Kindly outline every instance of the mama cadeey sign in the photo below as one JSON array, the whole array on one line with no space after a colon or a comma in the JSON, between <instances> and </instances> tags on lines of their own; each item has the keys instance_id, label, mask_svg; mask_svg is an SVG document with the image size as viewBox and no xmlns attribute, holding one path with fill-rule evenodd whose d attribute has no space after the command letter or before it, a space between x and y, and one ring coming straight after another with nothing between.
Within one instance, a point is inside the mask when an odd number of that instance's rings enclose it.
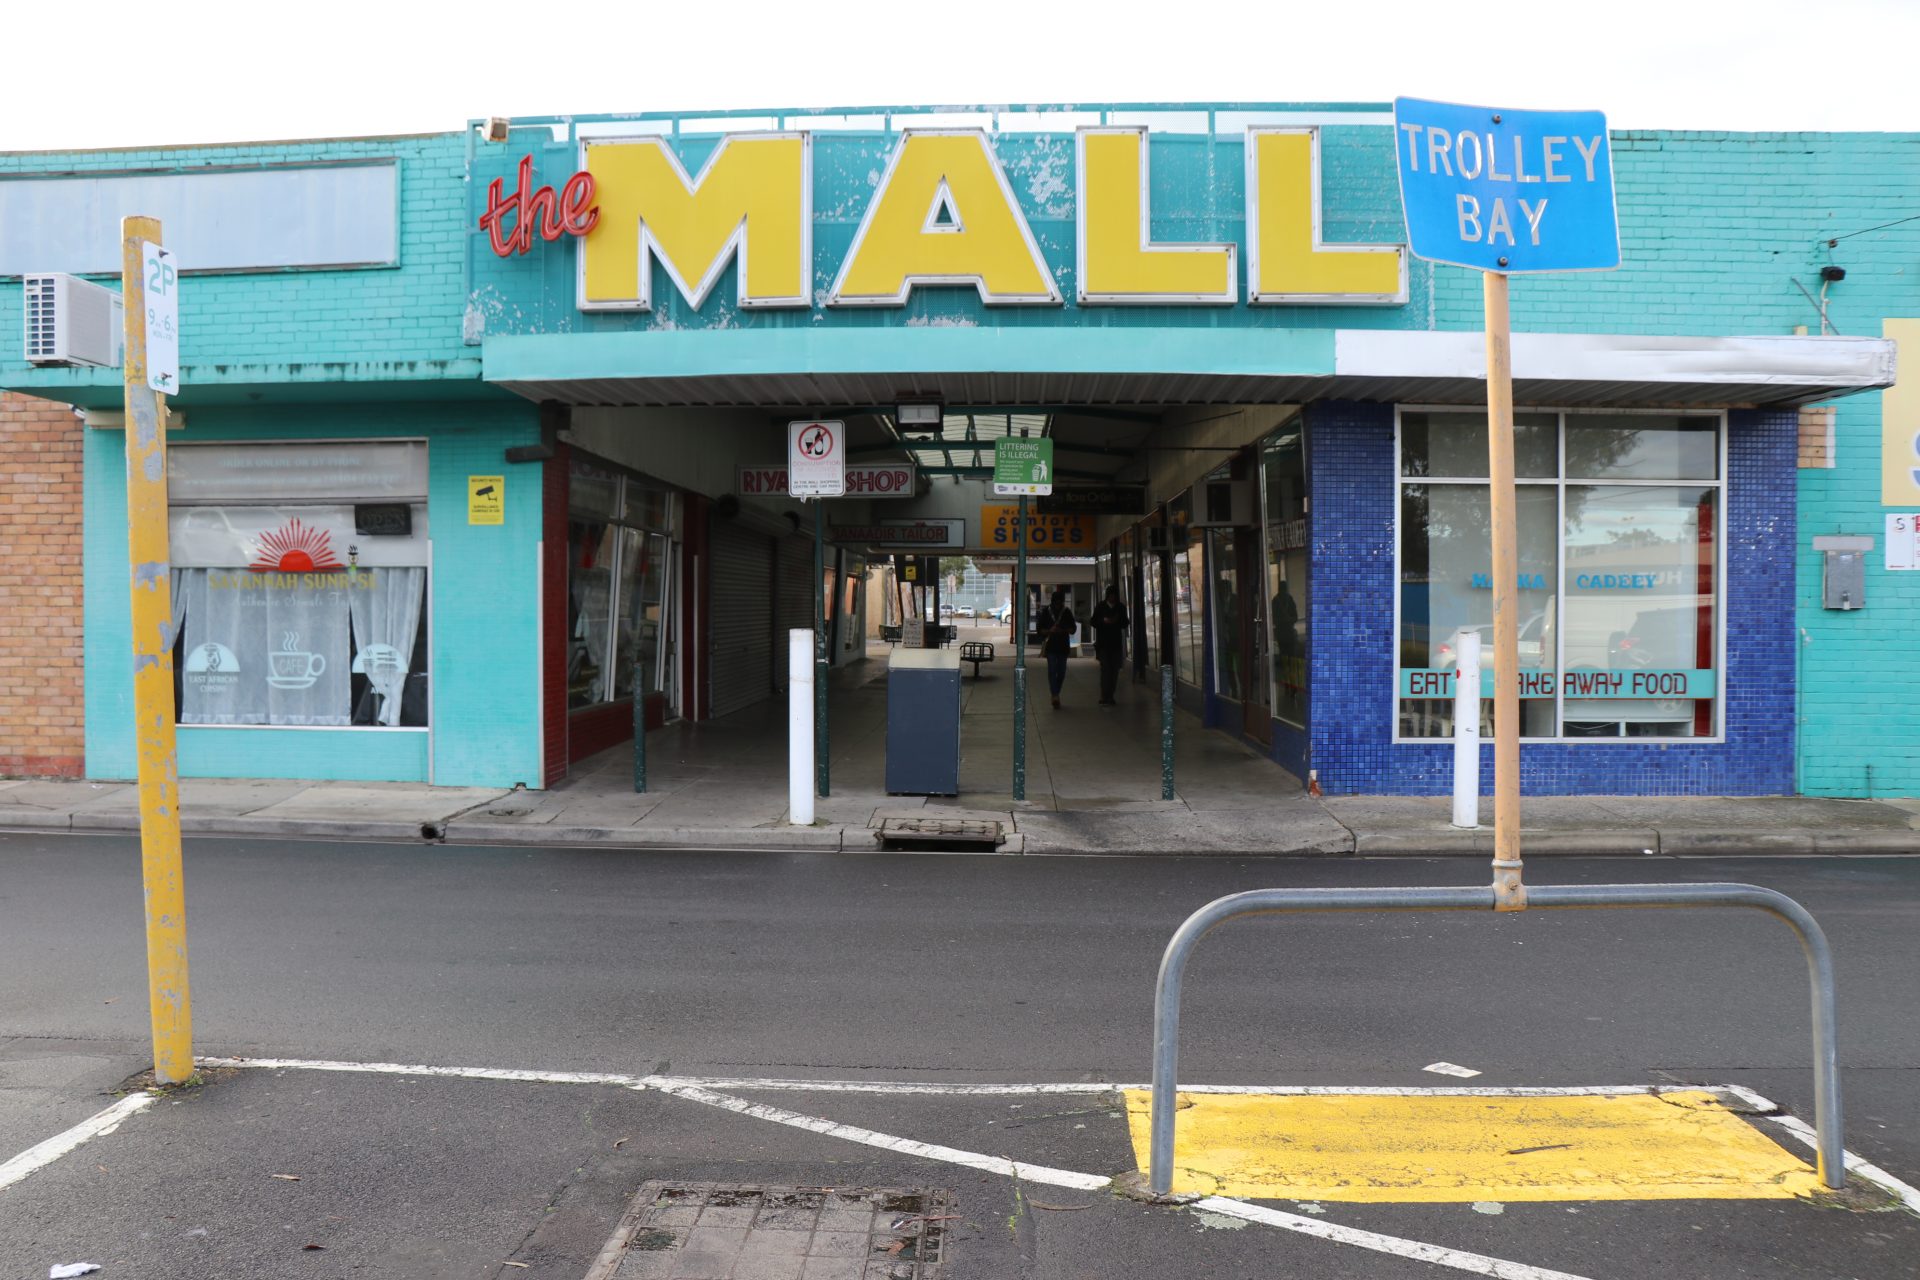
<instances>
[{"instance_id":1,"label":"mama cadeey sign","mask_svg":"<svg viewBox=\"0 0 1920 1280\"><path fill-rule=\"evenodd\" d=\"M1397 305L1409 296L1397 211L1388 202L1360 221L1377 236L1345 243L1327 234L1322 215L1322 130L1317 126L1255 125L1234 136L1149 136L1146 127L1103 126L1015 139L974 128L908 128L880 138L800 130L744 131L696 141L659 136L581 139L573 153L574 173L542 184L530 159L488 184L478 221L497 257L520 258L550 241L577 240L576 305L582 311L648 311L657 306L655 266L690 307L699 311L732 272L731 306L744 310L901 307L926 286L970 287L984 306L1062 306L1068 266L1079 306L1331 304ZM1368 191L1392 192L1385 129L1377 116L1367 118L1374 141L1360 150L1378 171ZM1238 173L1219 174L1220 143L1239 146ZM1155 190L1153 166L1157 157L1179 178ZM1071 225L1070 254L1052 231L1061 221ZM852 224L850 242L816 246L816 232L839 239Z\"/></svg>"}]
</instances>

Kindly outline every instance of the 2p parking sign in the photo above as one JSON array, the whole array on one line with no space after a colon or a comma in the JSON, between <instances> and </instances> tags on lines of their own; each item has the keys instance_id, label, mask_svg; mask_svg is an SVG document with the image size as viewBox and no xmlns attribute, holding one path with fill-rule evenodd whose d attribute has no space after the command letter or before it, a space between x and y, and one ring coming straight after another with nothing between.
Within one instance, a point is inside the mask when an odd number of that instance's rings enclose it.
<instances>
[{"instance_id":1,"label":"2p parking sign","mask_svg":"<svg viewBox=\"0 0 1920 1280\"><path fill-rule=\"evenodd\" d=\"M1423 259L1503 274L1610 269L1620 265L1620 251L1610 144L1604 113L1597 111L1528 111L1399 98L1395 103L1396 162L1411 252Z\"/></svg>"}]
</instances>

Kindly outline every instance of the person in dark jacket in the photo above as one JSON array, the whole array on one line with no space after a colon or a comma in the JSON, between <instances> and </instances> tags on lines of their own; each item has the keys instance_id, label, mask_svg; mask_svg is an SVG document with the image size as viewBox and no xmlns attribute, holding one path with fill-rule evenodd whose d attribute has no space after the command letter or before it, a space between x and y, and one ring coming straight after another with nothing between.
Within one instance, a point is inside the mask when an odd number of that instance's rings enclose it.
<instances>
[{"instance_id":1,"label":"person in dark jacket","mask_svg":"<svg viewBox=\"0 0 1920 1280\"><path fill-rule=\"evenodd\" d=\"M1047 663L1048 681L1053 707L1057 710L1061 705L1060 696L1064 682L1071 645L1077 621L1067 604L1064 590L1054 590L1049 606L1041 611L1037 621L1037 629L1043 638L1042 651Z\"/></svg>"},{"instance_id":2,"label":"person in dark jacket","mask_svg":"<svg viewBox=\"0 0 1920 1280\"><path fill-rule=\"evenodd\" d=\"M1093 610L1090 621L1094 631L1096 653L1100 669L1100 705L1116 705L1115 693L1125 650L1125 639L1131 620L1120 598L1117 586L1109 585L1102 600Z\"/></svg>"}]
</instances>

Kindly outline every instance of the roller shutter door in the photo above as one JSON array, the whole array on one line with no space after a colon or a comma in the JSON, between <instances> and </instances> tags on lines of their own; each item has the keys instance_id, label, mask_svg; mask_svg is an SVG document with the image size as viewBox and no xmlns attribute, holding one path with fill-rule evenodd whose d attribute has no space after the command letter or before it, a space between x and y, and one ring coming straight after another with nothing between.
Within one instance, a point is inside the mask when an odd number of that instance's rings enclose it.
<instances>
[{"instance_id":1,"label":"roller shutter door","mask_svg":"<svg viewBox=\"0 0 1920 1280\"><path fill-rule=\"evenodd\" d=\"M746 708L770 696L774 688L773 539L736 523L715 520L712 528L710 674L712 715L719 716Z\"/></svg>"},{"instance_id":2,"label":"roller shutter door","mask_svg":"<svg viewBox=\"0 0 1920 1280\"><path fill-rule=\"evenodd\" d=\"M780 688L785 689L788 643L787 632L792 629L812 629L814 622L813 542L810 536L785 538L779 542L780 574L777 595L779 610L779 639L774 660Z\"/></svg>"}]
</instances>

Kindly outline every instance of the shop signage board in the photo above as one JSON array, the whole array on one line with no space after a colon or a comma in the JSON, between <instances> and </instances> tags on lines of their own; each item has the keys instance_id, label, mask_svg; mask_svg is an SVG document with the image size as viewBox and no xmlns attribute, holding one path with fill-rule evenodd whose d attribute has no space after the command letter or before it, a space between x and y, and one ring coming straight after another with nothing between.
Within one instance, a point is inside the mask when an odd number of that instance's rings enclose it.
<instances>
[{"instance_id":1,"label":"shop signage board","mask_svg":"<svg viewBox=\"0 0 1920 1280\"><path fill-rule=\"evenodd\" d=\"M1093 554L1095 547L1094 517L1083 514L1053 514L1028 511L1026 518L1027 529L1026 550L1046 554ZM1019 507L1015 505L988 505L981 508L980 545L990 551L1013 552L1019 548L1018 535Z\"/></svg>"},{"instance_id":2,"label":"shop signage board","mask_svg":"<svg viewBox=\"0 0 1920 1280\"><path fill-rule=\"evenodd\" d=\"M863 545L871 548L929 550L963 549L966 544L966 521L962 518L867 523L858 525L833 525L830 531L831 541L844 545Z\"/></svg>"},{"instance_id":3,"label":"shop signage board","mask_svg":"<svg viewBox=\"0 0 1920 1280\"><path fill-rule=\"evenodd\" d=\"M1053 476L1054 441L1050 438L1004 437L995 441L993 487L996 496L1033 496L1048 495L1053 492Z\"/></svg>"},{"instance_id":4,"label":"shop signage board","mask_svg":"<svg viewBox=\"0 0 1920 1280\"><path fill-rule=\"evenodd\" d=\"M473 525L500 525L504 523L504 475L468 475L468 524Z\"/></svg>"},{"instance_id":5,"label":"shop signage board","mask_svg":"<svg viewBox=\"0 0 1920 1280\"><path fill-rule=\"evenodd\" d=\"M1566 699L1704 699L1716 696L1718 674L1710 669L1629 669L1576 669L1565 673L1564 692ZM1402 668L1400 672L1400 696L1413 699L1452 699L1457 672L1450 668ZM1518 695L1521 699L1552 699L1557 693L1555 673L1548 671L1522 670ZM1493 668L1481 667L1482 688L1494 688Z\"/></svg>"},{"instance_id":6,"label":"shop signage board","mask_svg":"<svg viewBox=\"0 0 1920 1280\"><path fill-rule=\"evenodd\" d=\"M1399 180L1411 252L1423 259L1505 274L1607 269L1619 266L1620 257L1610 145L1602 111L1523 111L1401 98L1394 103Z\"/></svg>"},{"instance_id":7,"label":"shop signage board","mask_svg":"<svg viewBox=\"0 0 1920 1280\"><path fill-rule=\"evenodd\" d=\"M1147 513L1146 488L1138 485L1078 485L1071 487L1056 488L1053 493L1040 499L1035 508L1042 514L1072 514L1141 516Z\"/></svg>"},{"instance_id":8,"label":"shop signage board","mask_svg":"<svg viewBox=\"0 0 1920 1280\"><path fill-rule=\"evenodd\" d=\"M798 420L789 423L789 448L787 470L789 496L800 498L838 497L846 493L845 426L841 421Z\"/></svg>"},{"instance_id":9,"label":"shop signage board","mask_svg":"<svg viewBox=\"0 0 1920 1280\"><path fill-rule=\"evenodd\" d=\"M845 496L867 498L905 498L915 496L918 472L912 463L893 464L856 464L845 467ZM766 466L740 466L737 470L736 490L740 496L766 497L789 497L789 475L786 465L775 464Z\"/></svg>"},{"instance_id":10,"label":"shop signage board","mask_svg":"<svg viewBox=\"0 0 1920 1280\"><path fill-rule=\"evenodd\" d=\"M149 388L162 394L173 395L179 390L178 273L175 255L159 244L142 241L142 256L145 304L147 312L146 341L146 375Z\"/></svg>"}]
</instances>

